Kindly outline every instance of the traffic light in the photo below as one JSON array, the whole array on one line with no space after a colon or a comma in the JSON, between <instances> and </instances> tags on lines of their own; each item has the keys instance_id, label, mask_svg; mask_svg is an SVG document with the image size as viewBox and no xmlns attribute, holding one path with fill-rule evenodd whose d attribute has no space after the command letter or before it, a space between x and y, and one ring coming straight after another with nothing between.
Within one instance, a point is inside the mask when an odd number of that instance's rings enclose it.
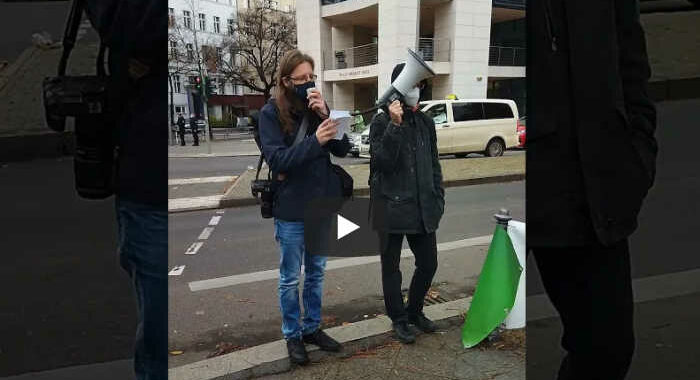
<instances>
[{"instance_id":1,"label":"traffic light","mask_svg":"<svg viewBox=\"0 0 700 380\"><path fill-rule=\"evenodd\" d=\"M212 82L211 81L209 77L205 77L205 87L206 95L207 97L211 97L215 93Z\"/></svg>"},{"instance_id":2,"label":"traffic light","mask_svg":"<svg viewBox=\"0 0 700 380\"><path fill-rule=\"evenodd\" d=\"M201 94L202 86L201 81L202 83L201 77L197 76L195 79L195 87Z\"/></svg>"}]
</instances>

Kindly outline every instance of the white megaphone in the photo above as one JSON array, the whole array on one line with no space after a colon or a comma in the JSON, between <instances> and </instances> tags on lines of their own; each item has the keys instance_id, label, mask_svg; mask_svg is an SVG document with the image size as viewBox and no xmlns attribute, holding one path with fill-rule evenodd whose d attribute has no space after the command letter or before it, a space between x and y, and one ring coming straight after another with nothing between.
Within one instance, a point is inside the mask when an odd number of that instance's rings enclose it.
<instances>
[{"instance_id":1,"label":"white megaphone","mask_svg":"<svg viewBox=\"0 0 700 380\"><path fill-rule=\"evenodd\" d=\"M391 85L379 99L375 103L377 107L386 108L387 104L401 98L419 82L425 79L435 76L435 72L427 65L423 59L409 48L407 48L409 55L406 63L401 72Z\"/></svg>"}]
</instances>

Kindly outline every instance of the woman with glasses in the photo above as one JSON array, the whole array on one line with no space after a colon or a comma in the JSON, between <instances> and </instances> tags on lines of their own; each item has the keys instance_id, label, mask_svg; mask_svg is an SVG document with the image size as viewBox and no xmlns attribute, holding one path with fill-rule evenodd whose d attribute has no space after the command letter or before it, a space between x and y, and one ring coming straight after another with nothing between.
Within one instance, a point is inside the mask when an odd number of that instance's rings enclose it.
<instances>
[{"instance_id":1,"label":"woman with glasses","mask_svg":"<svg viewBox=\"0 0 700 380\"><path fill-rule=\"evenodd\" d=\"M282 332L286 340L291 363L305 364L309 361L304 343L312 343L324 350L340 351L340 344L320 330L322 291L326 257L309 253L304 246L304 206L315 197L341 197L341 182L331 165L330 154L340 157L345 157L351 147L347 134L340 140L335 139L338 123L329 118L330 111L322 95L315 87L314 62L311 57L297 50L291 50L282 58L277 76L274 96L261 110L259 118L260 140L264 156L270 168L275 188L273 206L275 238L280 247L279 299L282 318ZM302 263L305 268L305 279L302 297L304 308L303 319L299 302L299 280Z\"/></svg>"}]
</instances>

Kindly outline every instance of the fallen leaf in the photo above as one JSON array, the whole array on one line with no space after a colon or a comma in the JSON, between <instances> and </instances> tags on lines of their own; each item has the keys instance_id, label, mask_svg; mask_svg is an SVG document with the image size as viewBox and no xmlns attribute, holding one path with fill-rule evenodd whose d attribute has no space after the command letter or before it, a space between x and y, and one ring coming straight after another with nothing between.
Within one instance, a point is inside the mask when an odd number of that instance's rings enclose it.
<instances>
[{"instance_id":1,"label":"fallen leaf","mask_svg":"<svg viewBox=\"0 0 700 380\"><path fill-rule=\"evenodd\" d=\"M343 321L342 326L346 326L351 324L348 322L344 322Z\"/></svg>"},{"instance_id":2,"label":"fallen leaf","mask_svg":"<svg viewBox=\"0 0 700 380\"><path fill-rule=\"evenodd\" d=\"M238 302L247 303L256 303L255 301L248 298L242 298L244 299L239 299Z\"/></svg>"},{"instance_id":3,"label":"fallen leaf","mask_svg":"<svg viewBox=\"0 0 700 380\"><path fill-rule=\"evenodd\" d=\"M170 351L170 354L174 356L180 355L184 353L183 352L182 350L174 350Z\"/></svg>"}]
</instances>

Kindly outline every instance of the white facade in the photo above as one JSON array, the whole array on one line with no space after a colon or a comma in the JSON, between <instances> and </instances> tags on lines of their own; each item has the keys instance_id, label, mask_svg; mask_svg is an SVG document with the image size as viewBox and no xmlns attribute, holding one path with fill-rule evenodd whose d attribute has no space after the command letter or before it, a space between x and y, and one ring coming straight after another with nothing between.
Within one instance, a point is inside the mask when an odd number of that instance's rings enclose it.
<instances>
[{"instance_id":1,"label":"white facade","mask_svg":"<svg viewBox=\"0 0 700 380\"><path fill-rule=\"evenodd\" d=\"M522 78L525 74L524 65L504 68L489 65L491 45L491 27L495 20L512 20L524 17L524 11L493 9L491 0L349 0L323 5L321 0L307 0L297 2L297 28L298 48L314 58L319 79L317 84L332 107L340 109L365 109L389 87L391 73L395 65L406 60L408 47L422 55L438 75L431 80L432 99L440 99L449 94L455 94L460 98L486 98L490 73L497 73L498 78Z\"/></svg>"},{"instance_id":2,"label":"white facade","mask_svg":"<svg viewBox=\"0 0 700 380\"><path fill-rule=\"evenodd\" d=\"M196 46L210 46L214 47L220 46L229 32L229 23L235 20L237 12L236 0L168 0L169 15L181 28L189 25L196 33L197 42ZM171 68L175 90L172 98L177 112L181 111L187 114L193 110L192 97L188 88L190 81L187 73L173 73L173 68ZM242 86L233 86L229 82L222 88L219 83L221 79L214 73L208 73L203 65L205 74L210 76L211 80L216 80L216 93L223 95L242 95L244 91ZM185 52L188 48L187 44L191 44L193 49L195 45L194 32L186 39L177 41L177 48ZM221 107L209 107L210 116L221 118ZM170 103L170 95L167 99Z\"/></svg>"}]
</instances>

